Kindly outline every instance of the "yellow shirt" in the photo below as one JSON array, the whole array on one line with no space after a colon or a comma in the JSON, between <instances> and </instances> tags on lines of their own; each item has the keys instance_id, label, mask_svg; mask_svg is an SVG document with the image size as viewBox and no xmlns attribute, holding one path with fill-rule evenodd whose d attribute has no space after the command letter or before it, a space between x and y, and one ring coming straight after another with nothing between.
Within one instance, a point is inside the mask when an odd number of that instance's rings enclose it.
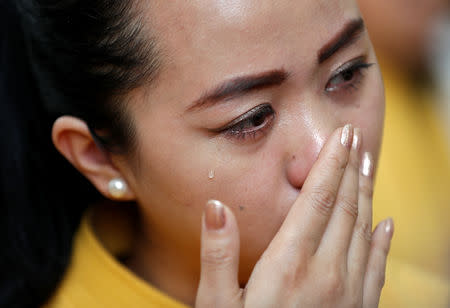
<instances>
[{"instance_id":1,"label":"yellow shirt","mask_svg":"<svg viewBox=\"0 0 450 308\"><path fill-rule=\"evenodd\" d=\"M374 222L392 215L395 222L395 231L387 269L386 284L380 303L380 308L400 308L447 307L450 303L449 263L450 257L450 160L448 140L446 139L444 128L439 126L438 117L431 103L433 98L426 91L414 88L399 75L384 69L383 73L386 87L386 112L384 136L376 183L374 199Z\"/></svg>"},{"instance_id":2,"label":"yellow shirt","mask_svg":"<svg viewBox=\"0 0 450 308\"><path fill-rule=\"evenodd\" d=\"M48 303L42 308L90 308L105 307L109 308L140 307L185 308L186 306L169 297L136 276L116 260L110 252L106 250L94 233L90 224L89 214L83 218L80 228L75 236L72 259L67 272L60 286ZM113 243L117 248L121 243ZM115 241L121 241L122 239L116 237Z\"/></svg>"}]
</instances>

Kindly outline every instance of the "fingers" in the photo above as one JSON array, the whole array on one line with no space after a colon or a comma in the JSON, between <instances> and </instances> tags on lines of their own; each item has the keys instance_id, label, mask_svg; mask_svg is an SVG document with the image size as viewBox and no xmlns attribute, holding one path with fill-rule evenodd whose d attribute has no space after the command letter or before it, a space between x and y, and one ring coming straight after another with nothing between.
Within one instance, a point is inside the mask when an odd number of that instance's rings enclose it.
<instances>
[{"instance_id":1,"label":"fingers","mask_svg":"<svg viewBox=\"0 0 450 308\"><path fill-rule=\"evenodd\" d=\"M359 211L348 255L347 266L352 272L355 282L360 285L363 283L364 276L366 269L370 249L372 234L372 207L373 185L373 177L374 165L372 156L368 153L364 153L360 170L358 202L359 206Z\"/></svg>"},{"instance_id":2,"label":"fingers","mask_svg":"<svg viewBox=\"0 0 450 308\"><path fill-rule=\"evenodd\" d=\"M302 188L301 192L295 203L294 203L279 232L280 236L287 234L308 254L314 254L322 238L323 233L327 225L333 209L343 174L347 164L351 145L353 137L353 130L350 124L335 131L323 148L319 156Z\"/></svg>"},{"instance_id":3,"label":"fingers","mask_svg":"<svg viewBox=\"0 0 450 308\"><path fill-rule=\"evenodd\" d=\"M390 243L393 235L394 227L392 219L389 218L378 225L373 234L372 243L364 282L363 301L363 308L374 308L378 307L381 291L384 285L387 256L390 248Z\"/></svg>"},{"instance_id":4,"label":"fingers","mask_svg":"<svg viewBox=\"0 0 450 308\"><path fill-rule=\"evenodd\" d=\"M329 223L317 252L317 255L330 259L335 260L346 267L346 262L341 262L347 260L348 250L353 233L355 222L358 216L358 193L359 171L359 150L361 142L361 129L355 128L349 160L345 170L336 200L335 208L331 217Z\"/></svg>"},{"instance_id":5,"label":"fingers","mask_svg":"<svg viewBox=\"0 0 450 308\"><path fill-rule=\"evenodd\" d=\"M211 200L207 203L203 217L201 244L201 272L195 307L233 307L239 303L241 295L238 279L239 253L239 232L233 213L224 205L218 201Z\"/></svg>"}]
</instances>

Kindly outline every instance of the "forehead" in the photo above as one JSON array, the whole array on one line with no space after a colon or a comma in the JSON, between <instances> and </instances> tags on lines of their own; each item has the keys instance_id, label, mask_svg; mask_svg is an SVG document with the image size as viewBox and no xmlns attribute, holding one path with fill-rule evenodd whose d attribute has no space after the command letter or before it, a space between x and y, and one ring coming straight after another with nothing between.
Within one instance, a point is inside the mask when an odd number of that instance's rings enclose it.
<instances>
[{"instance_id":1,"label":"forehead","mask_svg":"<svg viewBox=\"0 0 450 308\"><path fill-rule=\"evenodd\" d=\"M148 11L150 23L164 56L162 68L162 79L172 83L173 95L177 95L175 83L180 82L185 86L191 84L192 93L197 87L206 87L226 78L245 73L254 73L264 70L311 62L317 55L318 50L349 20L360 15L354 0L177 0L160 0L153 3ZM189 97L189 90L183 87L184 97Z\"/></svg>"}]
</instances>

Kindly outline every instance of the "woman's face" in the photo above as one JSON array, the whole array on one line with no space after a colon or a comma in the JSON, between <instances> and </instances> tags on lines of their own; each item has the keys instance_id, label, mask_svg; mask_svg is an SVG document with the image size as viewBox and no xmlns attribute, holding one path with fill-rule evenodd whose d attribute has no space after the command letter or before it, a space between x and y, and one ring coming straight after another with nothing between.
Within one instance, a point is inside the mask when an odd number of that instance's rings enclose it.
<instances>
[{"instance_id":1,"label":"woman's face","mask_svg":"<svg viewBox=\"0 0 450 308\"><path fill-rule=\"evenodd\" d=\"M161 73L151 86L134 91L129 108L137 129L139 161L128 161L122 165L125 176L137 198L145 228L144 232L156 248L182 252L184 258L198 264L201 216L206 200L220 199L235 212L241 235L241 270L244 277L273 237L300 191L304 182L322 147L333 130L349 122L363 131L363 151L370 151L377 157L381 138L384 107L383 85L373 50L356 4L350 0L277 0L213 0L175 1L155 1L148 13L149 22L163 55Z\"/></svg>"}]
</instances>

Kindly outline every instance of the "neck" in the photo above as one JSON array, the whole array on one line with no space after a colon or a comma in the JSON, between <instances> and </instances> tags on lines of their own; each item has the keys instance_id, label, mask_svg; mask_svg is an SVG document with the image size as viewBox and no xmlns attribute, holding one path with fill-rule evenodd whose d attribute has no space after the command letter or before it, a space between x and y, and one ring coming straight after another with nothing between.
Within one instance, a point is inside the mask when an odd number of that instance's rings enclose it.
<instances>
[{"instance_id":1,"label":"neck","mask_svg":"<svg viewBox=\"0 0 450 308\"><path fill-rule=\"evenodd\" d=\"M135 205L131 204L122 206L106 202L95 206L93 218L93 227L97 235L102 234L107 237L97 236L104 247L115 254L127 256L123 264L142 279L169 296L192 307L195 302L200 270L200 248L191 241L181 241L176 238L169 238L160 236L165 233L152 229L146 229L140 226L150 226L151 224L140 222L140 216ZM107 238L121 238L121 246L111 245ZM191 243L185 245L181 243Z\"/></svg>"},{"instance_id":2,"label":"neck","mask_svg":"<svg viewBox=\"0 0 450 308\"><path fill-rule=\"evenodd\" d=\"M150 232L140 232L131 255L124 264L139 277L168 295L188 305L194 305L200 273L200 260L199 249L178 245L174 239L163 239L155 229Z\"/></svg>"}]
</instances>

